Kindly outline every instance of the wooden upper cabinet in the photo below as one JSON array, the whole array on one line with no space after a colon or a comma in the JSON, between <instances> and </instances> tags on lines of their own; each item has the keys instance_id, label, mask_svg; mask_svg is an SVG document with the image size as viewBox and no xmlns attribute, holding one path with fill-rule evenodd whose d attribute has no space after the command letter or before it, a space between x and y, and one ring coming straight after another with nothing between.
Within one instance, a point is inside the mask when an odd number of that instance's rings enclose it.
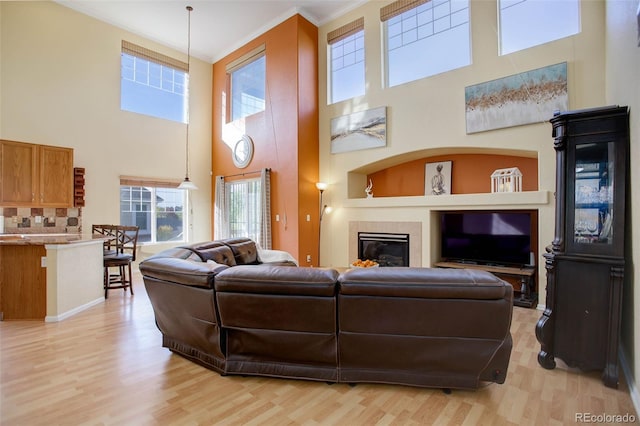
<instances>
[{"instance_id":1,"label":"wooden upper cabinet","mask_svg":"<svg viewBox=\"0 0 640 426\"><path fill-rule=\"evenodd\" d=\"M51 146L39 146L39 180L40 196L39 205L46 207L58 207L62 206L69 207L73 207L73 150L68 148L55 147Z\"/></svg>"},{"instance_id":2,"label":"wooden upper cabinet","mask_svg":"<svg viewBox=\"0 0 640 426\"><path fill-rule=\"evenodd\" d=\"M73 207L73 149L69 148L39 145L10 141L0 140L0 205L7 207Z\"/></svg>"},{"instance_id":3,"label":"wooden upper cabinet","mask_svg":"<svg viewBox=\"0 0 640 426\"><path fill-rule=\"evenodd\" d=\"M27 205L31 205L35 203L38 183L37 178L37 145L2 140L0 147L0 161L1 169L0 178L2 179L0 187L0 202L4 205L16 206Z\"/></svg>"}]
</instances>

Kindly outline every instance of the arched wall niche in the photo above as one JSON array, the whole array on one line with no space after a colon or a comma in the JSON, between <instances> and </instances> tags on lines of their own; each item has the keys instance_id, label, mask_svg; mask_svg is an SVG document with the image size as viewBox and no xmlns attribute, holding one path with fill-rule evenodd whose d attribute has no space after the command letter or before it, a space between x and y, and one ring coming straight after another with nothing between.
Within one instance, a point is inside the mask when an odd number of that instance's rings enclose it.
<instances>
[{"instance_id":1,"label":"arched wall niche","mask_svg":"<svg viewBox=\"0 0 640 426\"><path fill-rule=\"evenodd\" d=\"M523 176L522 186L524 191L538 191L538 153L534 151L472 148L439 148L414 151L377 161L348 172L349 198L364 198L363 188L372 181L374 197L392 197L425 195L425 167L427 163L451 161L451 194L491 193L491 175L496 169L518 167Z\"/></svg>"}]
</instances>

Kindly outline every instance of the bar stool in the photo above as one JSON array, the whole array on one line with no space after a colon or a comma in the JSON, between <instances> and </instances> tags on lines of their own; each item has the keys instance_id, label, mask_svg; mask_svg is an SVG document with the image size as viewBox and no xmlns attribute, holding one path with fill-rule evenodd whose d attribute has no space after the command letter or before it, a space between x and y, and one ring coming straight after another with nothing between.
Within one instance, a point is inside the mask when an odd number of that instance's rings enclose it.
<instances>
[{"instance_id":1,"label":"bar stool","mask_svg":"<svg viewBox=\"0 0 640 426\"><path fill-rule=\"evenodd\" d=\"M103 256L111 255L115 255L117 253L116 249L117 231L117 225L98 224L94 224L92 227L92 234L97 237L104 237L103 250Z\"/></svg>"},{"instance_id":2,"label":"bar stool","mask_svg":"<svg viewBox=\"0 0 640 426\"><path fill-rule=\"evenodd\" d=\"M128 226L116 225L115 249L115 253L107 253L103 256L105 300L108 296L108 290L121 288L125 291L128 288L132 295L134 294L132 284L132 270L131 265L136 257L136 251L139 229L137 226ZM116 268L117 274L111 271L112 268Z\"/></svg>"}]
</instances>

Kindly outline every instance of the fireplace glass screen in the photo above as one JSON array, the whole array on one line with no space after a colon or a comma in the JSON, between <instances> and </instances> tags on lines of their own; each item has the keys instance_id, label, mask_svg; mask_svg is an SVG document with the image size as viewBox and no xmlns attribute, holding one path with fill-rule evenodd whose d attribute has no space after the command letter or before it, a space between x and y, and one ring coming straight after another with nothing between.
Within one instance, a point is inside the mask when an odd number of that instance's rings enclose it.
<instances>
[{"instance_id":1,"label":"fireplace glass screen","mask_svg":"<svg viewBox=\"0 0 640 426\"><path fill-rule=\"evenodd\" d=\"M358 258L364 260L371 260L377 262L381 267L398 266L409 266L409 234L382 233L358 232Z\"/></svg>"}]
</instances>

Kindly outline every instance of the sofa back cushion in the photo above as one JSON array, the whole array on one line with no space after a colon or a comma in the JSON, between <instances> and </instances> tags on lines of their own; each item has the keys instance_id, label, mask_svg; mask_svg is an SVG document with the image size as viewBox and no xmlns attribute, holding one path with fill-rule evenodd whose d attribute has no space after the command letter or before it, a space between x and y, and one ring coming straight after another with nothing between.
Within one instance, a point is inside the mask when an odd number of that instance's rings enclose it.
<instances>
[{"instance_id":1,"label":"sofa back cushion","mask_svg":"<svg viewBox=\"0 0 640 426\"><path fill-rule=\"evenodd\" d=\"M257 247L255 242L248 238L236 238L232 239L219 240L220 242L229 247L232 251L237 265L252 265L259 264L258 253Z\"/></svg>"},{"instance_id":2,"label":"sofa back cushion","mask_svg":"<svg viewBox=\"0 0 640 426\"><path fill-rule=\"evenodd\" d=\"M222 265L232 266L236 265L235 257L233 252L229 246L217 241L213 241L211 242L196 244L189 246L189 249L193 250L200 257L203 262L212 261Z\"/></svg>"}]
</instances>

